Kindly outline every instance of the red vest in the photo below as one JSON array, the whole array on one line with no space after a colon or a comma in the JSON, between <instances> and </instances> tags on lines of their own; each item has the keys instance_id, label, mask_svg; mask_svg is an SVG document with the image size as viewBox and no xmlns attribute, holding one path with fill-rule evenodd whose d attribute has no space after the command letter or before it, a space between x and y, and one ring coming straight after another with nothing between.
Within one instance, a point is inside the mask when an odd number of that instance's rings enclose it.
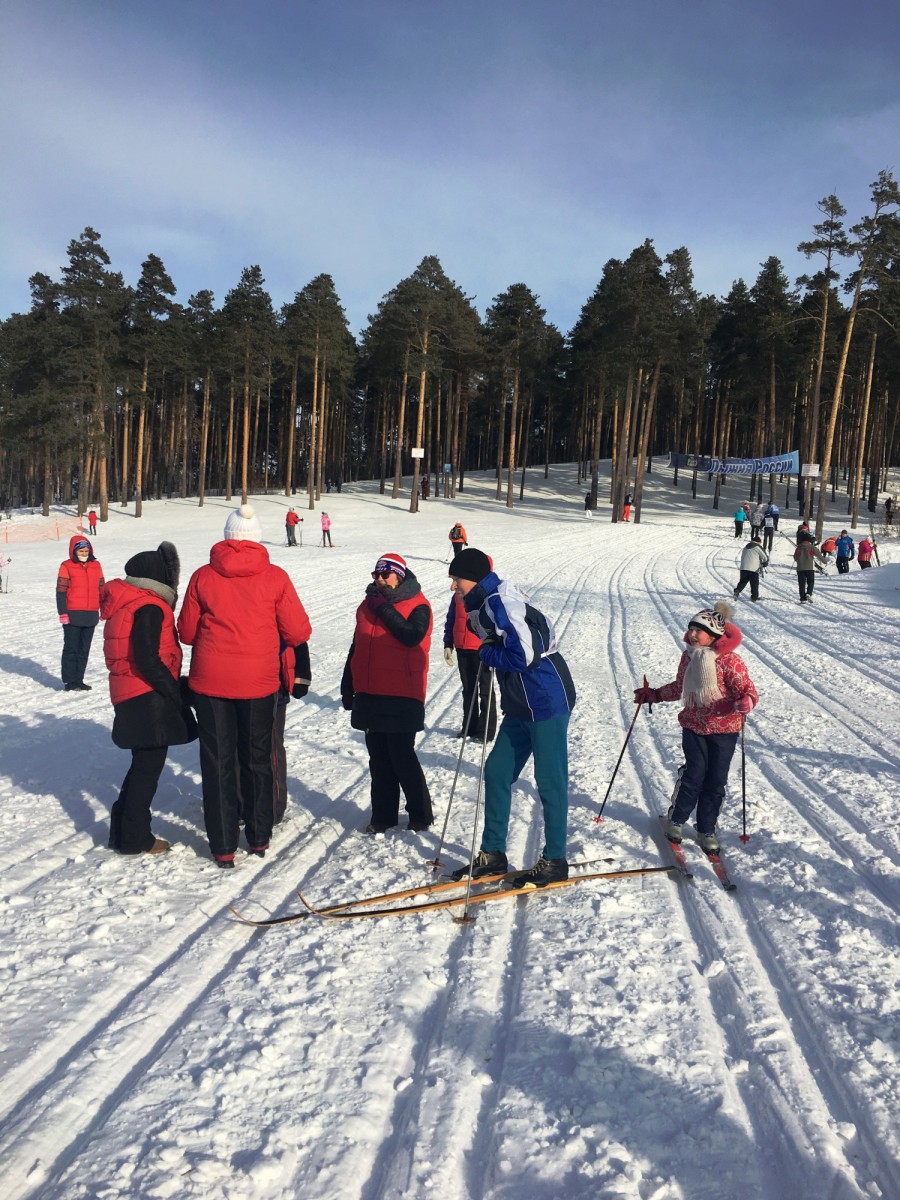
<instances>
[{"instance_id":1,"label":"red vest","mask_svg":"<svg viewBox=\"0 0 900 1200\"><path fill-rule=\"evenodd\" d=\"M131 637L136 609L154 603L164 613L160 638L159 657L175 679L179 679L182 662L182 650L176 635L173 611L165 601L151 592L120 581L113 581L104 594L105 603L110 597L111 588L118 603L107 620L104 632L104 655L110 675L109 682L111 702L115 705L153 690L136 668Z\"/></svg>"},{"instance_id":2,"label":"red vest","mask_svg":"<svg viewBox=\"0 0 900 1200\"><path fill-rule=\"evenodd\" d=\"M377 695L407 697L425 703L430 644L433 621L430 604L421 592L407 599L396 602L393 607L406 618L416 608L424 604L429 610L429 628L422 642L413 647L405 646L392 635L378 615L371 610L365 600L357 609L354 648L351 667L354 691Z\"/></svg>"},{"instance_id":3,"label":"red vest","mask_svg":"<svg viewBox=\"0 0 900 1200\"><path fill-rule=\"evenodd\" d=\"M456 592L453 599L454 613L452 632L453 645L456 649L477 650L481 647L481 639L468 627L467 616L462 596Z\"/></svg>"},{"instance_id":4,"label":"red vest","mask_svg":"<svg viewBox=\"0 0 900 1200\"><path fill-rule=\"evenodd\" d=\"M62 562L58 572L58 580L68 579L68 585L65 589L66 607L68 612L84 611L97 613L100 606L100 587L103 582L102 566L94 559L90 559L84 564L70 561ZM63 590L58 583L57 590Z\"/></svg>"}]
</instances>

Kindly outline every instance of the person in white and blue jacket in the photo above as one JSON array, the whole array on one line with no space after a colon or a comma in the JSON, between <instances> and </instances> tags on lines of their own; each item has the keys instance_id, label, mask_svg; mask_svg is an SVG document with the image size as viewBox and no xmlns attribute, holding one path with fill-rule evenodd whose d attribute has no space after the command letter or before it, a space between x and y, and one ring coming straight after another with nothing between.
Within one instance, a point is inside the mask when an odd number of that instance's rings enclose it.
<instances>
[{"instance_id":1,"label":"person in white and blue jacket","mask_svg":"<svg viewBox=\"0 0 900 1200\"><path fill-rule=\"evenodd\" d=\"M506 847L513 786L529 759L533 757L535 778L543 810L545 841L541 857L532 868L514 876L512 886L538 887L569 878L566 854L568 801L568 721L577 696L567 664L559 651L553 626L518 587L496 576L486 553L471 547L457 553L450 564L451 589L462 593L470 627L481 638L480 659L486 668L495 670L503 716L494 746L484 766L485 818L480 851L472 868L472 878L508 871ZM454 872L454 878L465 878L471 869L468 865Z\"/></svg>"}]
</instances>

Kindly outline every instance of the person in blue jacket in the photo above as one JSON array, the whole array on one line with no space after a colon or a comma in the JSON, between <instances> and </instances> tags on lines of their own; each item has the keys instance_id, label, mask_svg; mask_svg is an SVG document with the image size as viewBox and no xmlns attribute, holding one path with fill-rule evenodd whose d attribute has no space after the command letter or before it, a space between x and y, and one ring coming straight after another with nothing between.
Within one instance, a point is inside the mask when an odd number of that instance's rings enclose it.
<instances>
[{"instance_id":1,"label":"person in blue jacket","mask_svg":"<svg viewBox=\"0 0 900 1200\"><path fill-rule=\"evenodd\" d=\"M778 505L773 502L768 504L765 511L765 516L771 517L773 518L774 528L777 532L780 516L780 509Z\"/></svg>"},{"instance_id":2,"label":"person in blue jacket","mask_svg":"<svg viewBox=\"0 0 900 1200\"><path fill-rule=\"evenodd\" d=\"M533 868L513 876L512 887L538 887L569 878L566 855L568 799L568 721L576 699L575 687L550 622L513 583L502 581L494 572L486 553L471 547L458 552L450 563L451 588L463 595L470 628L481 638L480 656L484 666L495 670L503 716L494 747L484 765L485 817L480 850L472 870L472 878L508 871L506 847L513 786L531 757L543 811L545 839L542 854ZM467 865L454 872L454 879L466 878L471 868Z\"/></svg>"},{"instance_id":3,"label":"person in blue jacket","mask_svg":"<svg viewBox=\"0 0 900 1200\"><path fill-rule=\"evenodd\" d=\"M849 564L855 557L855 550L853 540L844 528L838 538L835 545L836 559L836 565L838 573L849 573Z\"/></svg>"}]
</instances>

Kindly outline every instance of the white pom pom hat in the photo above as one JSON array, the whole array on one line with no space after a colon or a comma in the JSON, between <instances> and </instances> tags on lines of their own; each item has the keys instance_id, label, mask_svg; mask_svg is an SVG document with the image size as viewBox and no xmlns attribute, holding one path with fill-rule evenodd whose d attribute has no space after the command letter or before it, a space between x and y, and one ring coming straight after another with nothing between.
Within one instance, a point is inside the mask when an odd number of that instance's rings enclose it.
<instances>
[{"instance_id":1,"label":"white pom pom hat","mask_svg":"<svg viewBox=\"0 0 900 1200\"><path fill-rule=\"evenodd\" d=\"M262 538L262 529L258 518L252 506L245 504L230 514L226 522L224 532L224 538L228 540L247 540L260 542Z\"/></svg>"}]
</instances>

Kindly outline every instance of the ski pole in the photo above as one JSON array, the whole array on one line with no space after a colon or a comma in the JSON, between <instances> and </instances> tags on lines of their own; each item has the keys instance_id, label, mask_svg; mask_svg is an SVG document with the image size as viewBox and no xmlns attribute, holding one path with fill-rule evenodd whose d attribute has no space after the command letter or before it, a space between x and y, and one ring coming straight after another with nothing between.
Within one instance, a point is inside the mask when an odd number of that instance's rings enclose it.
<instances>
[{"instance_id":1,"label":"ski pole","mask_svg":"<svg viewBox=\"0 0 900 1200\"><path fill-rule=\"evenodd\" d=\"M476 839L483 787L487 746L487 740L483 739L473 827L472 839L470 851L470 861L462 915L453 919L455 923L463 924L472 923L475 919L469 912L469 901L473 879ZM494 669L491 668L491 693L493 696Z\"/></svg>"},{"instance_id":2,"label":"ski pole","mask_svg":"<svg viewBox=\"0 0 900 1200\"><path fill-rule=\"evenodd\" d=\"M479 666L473 691L465 717L455 772L450 791L445 818L438 847L434 859L428 860L428 864L436 871L443 865L440 856L444 841L464 751L476 699L478 695L479 685L483 664L479 660ZM493 685L491 694L493 699Z\"/></svg>"},{"instance_id":3,"label":"ski pole","mask_svg":"<svg viewBox=\"0 0 900 1200\"><path fill-rule=\"evenodd\" d=\"M745 744L745 725L746 717L742 713L741 732L741 762L742 784L742 821L743 831L739 839L742 843L746 844L749 840L749 836L747 833L746 810L746 767Z\"/></svg>"},{"instance_id":4,"label":"ski pole","mask_svg":"<svg viewBox=\"0 0 900 1200\"><path fill-rule=\"evenodd\" d=\"M609 796L620 765L629 741L639 713L644 702L640 701L637 705L622 748L616 764L609 784L598 813L594 819L595 823L602 823L602 814ZM646 675L643 676L643 686L648 687Z\"/></svg>"}]
</instances>

